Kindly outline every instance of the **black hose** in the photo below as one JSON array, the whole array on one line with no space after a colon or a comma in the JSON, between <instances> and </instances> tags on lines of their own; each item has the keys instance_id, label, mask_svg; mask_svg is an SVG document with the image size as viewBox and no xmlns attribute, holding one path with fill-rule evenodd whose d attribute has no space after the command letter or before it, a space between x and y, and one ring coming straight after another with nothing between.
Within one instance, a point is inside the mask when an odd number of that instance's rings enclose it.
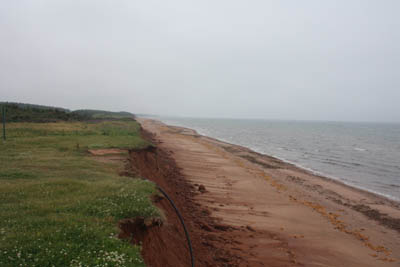
<instances>
[{"instance_id":1,"label":"black hose","mask_svg":"<svg viewBox=\"0 0 400 267\"><path fill-rule=\"evenodd\" d=\"M189 234L186 227L183 219L177 208L174 203L169 197L165 191L157 184L156 185L158 189L167 199L173 207L175 210L176 214L177 214L182 225L186 236L190 253L191 261L191 266L193 267L195 266L194 259L193 251L191 242Z\"/></svg>"}]
</instances>

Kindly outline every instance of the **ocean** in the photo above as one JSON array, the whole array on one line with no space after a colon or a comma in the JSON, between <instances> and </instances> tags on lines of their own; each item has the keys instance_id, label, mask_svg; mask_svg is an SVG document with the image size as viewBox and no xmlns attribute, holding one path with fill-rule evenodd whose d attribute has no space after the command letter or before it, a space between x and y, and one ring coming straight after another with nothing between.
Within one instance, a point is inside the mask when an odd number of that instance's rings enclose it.
<instances>
[{"instance_id":1,"label":"ocean","mask_svg":"<svg viewBox=\"0 0 400 267\"><path fill-rule=\"evenodd\" d=\"M161 117L157 119L171 125L180 126L194 129L200 134L249 148L257 152L273 156L324 176L341 181L346 184L384 196L400 202L400 124L377 123L295 121L264 120L248 119L210 119Z\"/></svg>"}]
</instances>

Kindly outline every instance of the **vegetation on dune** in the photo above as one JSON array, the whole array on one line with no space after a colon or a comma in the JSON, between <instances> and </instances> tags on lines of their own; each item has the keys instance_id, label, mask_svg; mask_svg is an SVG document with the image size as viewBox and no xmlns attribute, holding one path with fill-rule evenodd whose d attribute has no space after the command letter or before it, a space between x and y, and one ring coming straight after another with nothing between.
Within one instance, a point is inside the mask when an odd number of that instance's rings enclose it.
<instances>
[{"instance_id":1,"label":"vegetation on dune","mask_svg":"<svg viewBox=\"0 0 400 267\"><path fill-rule=\"evenodd\" d=\"M140 253L140 246L134 246L116 237L118 231L117 222L122 219L140 216L147 218L160 216L159 212L152 204L149 197L156 192L154 186L146 181L119 176L118 172L124 167L122 162L98 162L86 152L90 148L136 148L150 145L140 137L138 124L134 121L104 121L99 122L17 123L8 123L8 140L0 144L0 266L144 266Z\"/></svg>"}]
</instances>

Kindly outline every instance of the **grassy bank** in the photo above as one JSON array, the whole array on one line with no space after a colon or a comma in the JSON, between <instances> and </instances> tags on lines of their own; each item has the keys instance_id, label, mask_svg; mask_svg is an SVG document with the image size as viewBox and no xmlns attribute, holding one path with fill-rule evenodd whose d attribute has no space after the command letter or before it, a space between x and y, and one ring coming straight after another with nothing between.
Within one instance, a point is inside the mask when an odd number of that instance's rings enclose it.
<instances>
[{"instance_id":1,"label":"grassy bank","mask_svg":"<svg viewBox=\"0 0 400 267\"><path fill-rule=\"evenodd\" d=\"M0 266L143 266L139 247L133 247L127 242L116 238L118 220L138 216L150 217L159 216L158 210L152 205L149 196L156 191L150 183L118 175L118 171L123 168L123 162L99 162L87 153L87 149L100 148L133 148L144 147L148 145L139 135L139 125L134 121L106 121L98 123L76 122L42 123L9 123L7 129L8 139L0 145Z\"/></svg>"},{"instance_id":2,"label":"grassy bank","mask_svg":"<svg viewBox=\"0 0 400 267\"><path fill-rule=\"evenodd\" d=\"M74 113L62 108L37 105L18 103L0 102L0 112L2 113L2 108L5 107L6 111L6 122L47 122L70 121L83 121L91 118L82 114Z\"/></svg>"},{"instance_id":3,"label":"grassy bank","mask_svg":"<svg viewBox=\"0 0 400 267\"><path fill-rule=\"evenodd\" d=\"M84 109L72 111L64 108L23 103L7 102L0 102L0 113L3 113L3 107L5 108L6 118L6 122L32 122L41 123L54 122L71 121L86 121L90 120L94 121L105 120L134 120L135 115L129 112L115 112L100 110L96 110Z\"/></svg>"}]
</instances>

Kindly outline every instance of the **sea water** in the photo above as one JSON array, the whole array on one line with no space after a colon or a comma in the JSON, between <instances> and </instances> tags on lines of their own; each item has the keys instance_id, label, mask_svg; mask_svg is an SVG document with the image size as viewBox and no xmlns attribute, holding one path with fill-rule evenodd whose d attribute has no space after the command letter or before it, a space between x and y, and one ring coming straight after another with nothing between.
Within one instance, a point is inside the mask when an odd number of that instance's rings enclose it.
<instances>
[{"instance_id":1,"label":"sea water","mask_svg":"<svg viewBox=\"0 0 400 267\"><path fill-rule=\"evenodd\" d=\"M382 195L400 202L400 124L380 123L293 121L238 119L211 119L162 117L158 119L168 124L190 128L195 130L200 134L212 137L217 139L249 148L257 152L273 156L294 164L298 166L328 177L339 180L349 185Z\"/></svg>"}]
</instances>

